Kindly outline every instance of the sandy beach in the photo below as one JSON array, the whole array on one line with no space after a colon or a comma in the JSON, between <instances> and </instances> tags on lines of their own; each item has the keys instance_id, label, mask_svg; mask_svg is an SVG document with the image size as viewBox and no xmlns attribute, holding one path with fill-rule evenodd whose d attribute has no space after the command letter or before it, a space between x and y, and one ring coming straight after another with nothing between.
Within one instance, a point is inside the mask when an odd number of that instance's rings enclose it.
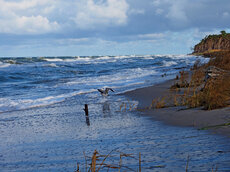
<instances>
[{"instance_id":1,"label":"sandy beach","mask_svg":"<svg viewBox=\"0 0 230 172\"><path fill-rule=\"evenodd\" d=\"M153 98L173 95L173 91L168 89L175 81L170 79L174 78L181 70L192 66L199 58L202 62L206 62L205 58L192 56L156 56L152 56L96 57L59 57L2 59L2 64L9 66L2 68L2 77L6 80L1 84L2 96L0 100L0 131L1 135L0 152L0 171L73 171L79 162L81 171L85 171L85 160L84 151L89 163L95 149L102 155L106 155L113 150L116 150L110 158L106 160L106 164L119 164L120 153L131 154L136 157L141 153L142 165L142 171L148 172L157 171L185 171L188 154L190 156L189 169L196 171L211 171L212 167L218 164L218 171L229 169L230 155L229 138L212 134L205 130L198 130L192 127L182 127L178 125L204 127L208 126L206 118L212 119L209 112L217 112L197 110L205 113L206 117L202 115L203 123L199 118L199 112L194 123L193 109L181 110L181 106L154 110L135 111L138 99L139 103L138 110L142 110L150 105ZM122 164L135 170L138 166L138 160L134 158L122 157ZM111 87L115 92L109 92L109 96L102 96L95 88ZM217 116L213 115L211 124L218 124L227 123L223 113L217 122ZM89 118L85 117L84 106L88 103ZM118 95L126 92L126 95ZM193 119L187 120L188 116ZM11 64L13 60L15 64Z\"/></svg>"},{"instance_id":2,"label":"sandy beach","mask_svg":"<svg viewBox=\"0 0 230 172\"><path fill-rule=\"evenodd\" d=\"M230 122L230 107L225 108L208 111L209 110L202 110L202 108L191 108L189 109L185 107L172 107L157 109L146 109L144 108L149 107L153 99L164 96L170 94L170 87L176 80L170 80L163 83L148 87L138 89L131 91L126 92L124 95L133 100L137 100L139 103L137 108L144 109L142 113L144 115L151 116L154 120L161 121L166 124L171 125L186 127L194 127L197 129L201 129L210 131L210 133L219 134L230 137L230 125L223 126Z\"/></svg>"}]
</instances>

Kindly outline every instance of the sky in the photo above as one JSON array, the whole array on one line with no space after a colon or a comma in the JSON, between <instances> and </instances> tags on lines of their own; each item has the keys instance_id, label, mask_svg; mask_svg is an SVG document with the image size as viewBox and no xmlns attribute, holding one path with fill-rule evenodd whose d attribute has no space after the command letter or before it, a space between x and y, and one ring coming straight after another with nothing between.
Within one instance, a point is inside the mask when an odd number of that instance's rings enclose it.
<instances>
[{"instance_id":1,"label":"sky","mask_svg":"<svg viewBox=\"0 0 230 172\"><path fill-rule=\"evenodd\" d=\"M155 54L184 54L191 53L192 47L208 34L217 34L222 30L230 31L230 0L0 0L0 57L37 56L80 56L103 55L129 55L134 54L138 55Z\"/></svg>"}]
</instances>

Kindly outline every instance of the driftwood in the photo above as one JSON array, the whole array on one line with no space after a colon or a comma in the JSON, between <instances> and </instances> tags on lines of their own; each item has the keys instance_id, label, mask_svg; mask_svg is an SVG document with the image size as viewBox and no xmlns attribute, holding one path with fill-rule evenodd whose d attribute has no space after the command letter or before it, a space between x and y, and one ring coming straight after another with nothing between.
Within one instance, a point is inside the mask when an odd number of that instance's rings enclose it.
<instances>
[{"instance_id":1,"label":"driftwood","mask_svg":"<svg viewBox=\"0 0 230 172\"><path fill-rule=\"evenodd\" d=\"M216 79L220 76L230 76L230 71L225 70L218 68L214 66L210 66L210 68L209 66L205 72L205 81L206 81L211 78L214 79Z\"/></svg>"}]
</instances>

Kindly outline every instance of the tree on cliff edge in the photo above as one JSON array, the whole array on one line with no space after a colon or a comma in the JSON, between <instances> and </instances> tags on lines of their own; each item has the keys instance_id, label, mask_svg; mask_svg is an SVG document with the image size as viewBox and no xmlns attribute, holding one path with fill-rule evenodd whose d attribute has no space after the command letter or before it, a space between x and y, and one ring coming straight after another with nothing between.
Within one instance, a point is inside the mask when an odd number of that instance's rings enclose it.
<instances>
[{"instance_id":1,"label":"tree on cliff edge","mask_svg":"<svg viewBox=\"0 0 230 172\"><path fill-rule=\"evenodd\" d=\"M221 35L226 35L226 31L222 30L221 32L220 30Z\"/></svg>"}]
</instances>

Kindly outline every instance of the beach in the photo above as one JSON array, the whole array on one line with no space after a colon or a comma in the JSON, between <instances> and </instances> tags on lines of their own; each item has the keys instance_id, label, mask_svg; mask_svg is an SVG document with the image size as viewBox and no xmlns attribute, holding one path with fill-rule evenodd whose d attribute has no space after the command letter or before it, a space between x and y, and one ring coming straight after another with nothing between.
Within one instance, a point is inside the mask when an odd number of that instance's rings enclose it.
<instances>
[{"instance_id":1,"label":"beach","mask_svg":"<svg viewBox=\"0 0 230 172\"><path fill-rule=\"evenodd\" d=\"M194 109L180 110L185 107L175 107L147 110L153 98L172 94L168 87L176 81L172 80L183 69L190 69L198 58L206 63L207 59L201 57L182 55L169 55L163 56L147 55L145 56L123 56L71 57L23 58L1 58L0 76L3 82L0 86L1 90L0 107L0 170L5 171L75 171L78 163L82 172L85 168L86 160L89 168L93 153L96 149L101 155L107 155L112 151L112 155L106 160L105 164L113 164L116 168L120 163L119 156L124 155L122 159L123 170L137 169L139 165L138 155L141 154L141 170L146 172L159 171L185 171L187 160L189 155L189 169L196 171L210 171L218 164L218 171L230 170L230 151L229 138L222 134L212 134L213 131L223 133L224 126L217 130L197 130L201 127L228 122L213 112L223 112L223 118L228 109L223 109L208 111ZM102 96L96 89L110 86L115 92L109 92L109 96ZM83 110L87 103L89 114L87 119ZM210 118L209 113L214 113L212 119L207 119L211 123L207 123L205 115ZM192 112L198 112L195 116ZM204 113L201 119L200 113ZM101 171L107 171L106 167ZM125 155L132 155L126 158Z\"/></svg>"},{"instance_id":2,"label":"beach","mask_svg":"<svg viewBox=\"0 0 230 172\"><path fill-rule=\"evenodd\" d=\"M230 17L230 1L204 0L199 1L179 0L174 1L164 0L148 0L144 1L120 0L81 0L63 1L41 0L0 0L0 124L0 172L162 172L230 172L230 29L229 25Z\"/></svg>"},{"instance_id":3,"label":"beach","mask_svg":"<svg viewBox=\"0 0 230 172\"><path fill-rule=\"evenodd\" d=\"M144 115L149 116L156 120L164 122L165 124L178 126L189 127L193 127L197 129L206 129L210 131L210 133L223 135L230 138L230 126L220 126L230 122L230 108L224 108L213 110L203 110L200 108L172 107L157 109L153 109L149 110L148 108L151 104L152 100L170 94L170 87L177 81L174 79L153 86L142 88L127 92L124 95L133 100L137 100L139 103L137 108L144 109L142 113Z\"/></svg>"}]
</instances>

